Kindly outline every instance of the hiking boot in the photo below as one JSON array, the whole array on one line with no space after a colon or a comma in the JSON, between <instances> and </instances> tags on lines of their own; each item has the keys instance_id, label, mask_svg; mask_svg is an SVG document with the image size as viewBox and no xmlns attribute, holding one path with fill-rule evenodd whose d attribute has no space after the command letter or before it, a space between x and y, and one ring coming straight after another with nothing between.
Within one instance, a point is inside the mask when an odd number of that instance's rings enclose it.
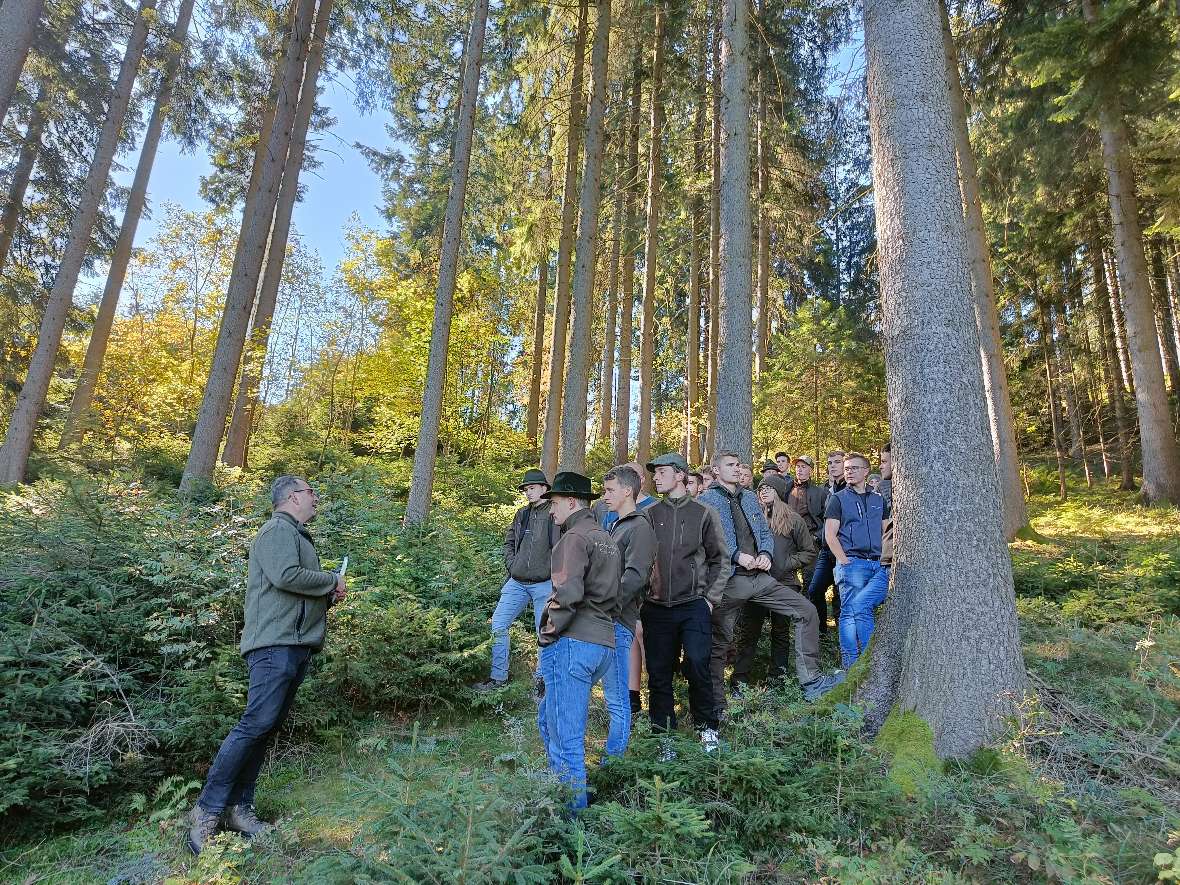
<instances>
[{"instance_id":1,"label":"hiking boot","mask_svg":"<svg viewBox=\"0 0 1180 885\"><path fill-rule=\"evenodd\" d=\"M843 671L838 670L830 674L819 676L802 685L804 697L807 702L814 703L844 681L845 675Z\"/></svg>"},{"instance_id":2,"label":"hiking boot","mask_svg":"<svg viewBox=\"0 0 1180 885\"><path fill-rule=\"evenodd\" d=\"M188 816L190 826L187 841L187 845L194 855L199 855L208 841L214 836L217 831L221 815L217 813L207 812L197 803Z\"/></svg>"},{"instance_id":3,"label":"hiking boot","mask_svg":"<svg viewBox=\"0 0 1180 885\"><path fill-rule=\"evenodd\" d=\"M702 747L706 753L713 753L719 748L720 744L718 732L712 728L705 728L700 733L700 738Z\"/></svg>"},{"instance_id":4,"label":"hiking boot","mask_svg":"<svg viewBox=\"0 0 1180 885\"><path fill-rule=\"evenodd\" d=\"M258 818L253 805L237 804L228 809L226 813L225 824L226 829L236 832L251 838L261 834L272 828L272 825Z\"/></svg>"},{"instance_id":5,"label":"hiking boot","mask_svg":"<svg viewBox=\"0 0 1180 885\"><path fill-rule=\"evenodd\" d=\"M480 694L486 694L500 689L506 687L508 683L507 679L502 680L490 679L486 681L478 683L472 686L472 690Z\"/></svg>"}]
</instances>

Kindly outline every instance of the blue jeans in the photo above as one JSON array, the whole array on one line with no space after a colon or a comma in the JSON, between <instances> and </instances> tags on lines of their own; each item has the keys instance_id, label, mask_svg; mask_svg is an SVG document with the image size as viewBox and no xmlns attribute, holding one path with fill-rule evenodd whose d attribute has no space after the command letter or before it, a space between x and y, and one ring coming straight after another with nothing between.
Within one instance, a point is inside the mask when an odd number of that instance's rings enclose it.
<instances>
[{"instance_id":1,"label":"blue jeans","mask_svg":"<svg viewBox=\"0 0 1180 885\"><path fill-rule=\"evenodd\" d=\"M875 626L875 609L885 600L889 579L889 568L874 560L851 558L847 566L836 565L834 573L839 593L841 606L838 624L842 667L847 668L853 664L868 645Z\"/></svg>"},{"instance_id":2,"label":"blue jeans","mask_svg":"<svg viewBox=\"0 0 1180 885\"><path fill-rule=\"evenodd\" d=\"M545 693L538 710L538 728L549 759L550 766L561 782L569 786L574 792L569 806L575 810L587 807L585 751L585 735L591 690L616 664L615 649L567 637L562 637L551 645L542 648L539 656L541 673L545 683Z\"/></svg>"},{"instance_id":3,"label":"blue jeans","mask_svg":"<svg viewBox=\"0 0 1180 885\"><path fill-rule=\"evenodd\" d=\"M550 580L527 584L510 577L502 587L500 598L492 616L491 629L493 637L491 679L498 681L506 680L508 676L509 651L510 647L509 628L531 601L533 606L535 631L539 631L541 616L552 589Z\"/></svg>"},{"instance_id":4,"label":"blue jeans","mask_svg":"<svg viewBox=\"0 0 1180 885\"><path fill-rule=\"evenodd\" d=\"M257 781L267 748L287 717L299 686L305 677L313 651L307 646L269 646L251 651L245 656L249 672L249 684L246 708L239 722L225 738L211 766L203 789L198 801L202 809L211 813L220 813L226 808L237 804L252 805Z\"/></svg>"},{"instance_id":5,"label":"blue jeans","mask_svg":"<svg viewBox=\"0 0 1180 885\"><path fill-rule=\"evenodd\" d=\"M616 622L614 627L615 639L615 666L609 667L603 679L603 691L610 718L610 723L605 748L605 756L619 756L624 753L628 744L631 727L631 713L629 692L630 650L634 640L634 634L623 624Z\"/></svg>"}]
</instances>

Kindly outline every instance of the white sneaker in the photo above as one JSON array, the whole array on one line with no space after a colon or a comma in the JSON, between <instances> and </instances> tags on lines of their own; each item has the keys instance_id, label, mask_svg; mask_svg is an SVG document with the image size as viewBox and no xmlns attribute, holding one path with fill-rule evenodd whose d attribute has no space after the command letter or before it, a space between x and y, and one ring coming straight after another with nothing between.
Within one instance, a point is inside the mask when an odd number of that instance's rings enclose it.
<instances>
[{"instance_id":1,"label":"white sneaker","mask_svg":"<svg viewBox=\"0 0 1180 885\"><path fill-rule=\"evenodd\" d=\"M718 732L712 728L706 728L701 731L700 736L702 746L706 753L711 753L717 750L720 744Z\"/></svg>"}]
</instances>

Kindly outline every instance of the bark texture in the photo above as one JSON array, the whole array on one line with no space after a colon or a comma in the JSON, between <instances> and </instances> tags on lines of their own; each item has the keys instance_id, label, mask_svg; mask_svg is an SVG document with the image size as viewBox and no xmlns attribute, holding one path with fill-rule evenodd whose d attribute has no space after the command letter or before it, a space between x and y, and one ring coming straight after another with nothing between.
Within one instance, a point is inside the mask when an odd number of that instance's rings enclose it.
<instances>
[{"instance_id":1,"label":"bark texture","mask_svg":"<svg viewBox=\"0 0 1180 885\"><path fill-rule=\"evenodd\" d=\"M566 156L556 274L554 319L550 350L549 386L543 435L542 470L552 479L557 465L563 390L563 374L565 366L570 304L570 272L577 217L577 176L583 132L584 100L583 92L584 62L588 15L587 0L580 0L572 62Z\"/></svg>"},{"instance_id":2,"label":"bark texture","mask_svg":"<svg viewBox=\"0 0 1180 885\"><path fill-rule=\"evenodd\" d=\"M628 462L629 448L633 328L635 265L639 163L638 151L641 111L641 57L637 49L633 64L629 118L627 126L627 173L625 179L624 239L622 251L618 365L615 397L614 458L616 463Z\"/></svg>"},{"instance_id":3,"label":"bark texture","mask_svg":"<svg viewBox=\"0 0 1180 885\"><path fill-rule=\"evenodd\" d=\"M705 80L709 29L707 23L701 24L696 63L697 75L694 100L693 145L693 169L694 185L689 198L690 228L691 233L688 288L688 312L686 342L686 367L687 373L686 422L687 432L686 459L695 466L702 458L700 400L701 315L702 252L701 246L703 203L699 189L704 173Z\"/></svg>"},{"instance_id":4,"label":"bark texture","mask_svg":"<svg viewBox=\"0 0 1180 885\"><path fill-rule=\"evenodd\" d=\"M258 404L260 382L268 347L269 334L283 272L294 207L297 200L310 123L316 107L318 77L335 0L321 0L307 57L288 156L285 163L267 250L267 257L247 340L244 358L222 454L222 463L235 467L246 467L249 441Z\"/></svg>"},{"instance_id":5,"label":"bark texture","mask_svg":"<svg viewBox=\"0 0 1180 885\"><path fill-rule=\"evenodd\" d=\"M289 149L307 53L316 0L298 0L294 5L276 92L275 109L267 139L260 141L256 152L255 169L244 208L241 229L212 363L180 486L181 495L191 495L199 485L210 481L221 444L261 274L284 166Z\"/></svg>"},{"instance_id":6,"label":"bark texture","mask_svg":"<svg viewBox=\"0 0 1180 885\"><path fill-rule=\"evenodd\" d=\"M427 515L431 500L439 428L446 375L451 321L458 268L463 216L473 137L475 115L488 10L488 0L475 0L470 31L467 42L453 155L453 167L445 216L427 372L424 384L422 415L405 518L406 525L420 523Z\"/></svg>"},{"instance_id":7,"label":"bark texture","mask_svg":"<svg viewBox=\"0 0 1180 885\"><path fill-rule=\"evenodd\" d=\"M591 93L585 140L585 157L580 196L580 216L573 281L571 328L564 400L562 415L559 469L585 473L586 435L592 303L596 266L607 94L607 72L611 15L611 0L598 0L594 42L591 54Z\"/></svg>"},{"instance_id":8,"label":"bark texture","mask_svg":"<svg viewBox=\"0 0 1180 885\"><path fill-rule=\"evenodd\" d=\"M1117 97L1110 89L1100 92L1098 107L1100 136L1107 179L1121 293L1123 301L1140 434L1143 478L1141 492L1144 501L1180 503L1180 447L1172 430L1152 306L1128 132ZM1086 21L1093 23L1098 17L1097 0L1081 0Z\"/></svg>"},{"instance_id":9,"label":"bark texture","mask_svg":"<svg viewBox=\"0 0 1180 885\"><path fill-rule=\"evenodd\" d=\"M44 6L44 0L5 0L0 6L0 124L4 120L12 100Z\"/></svg>"},{"instance_id":10,"label":"bark texture","mask_svg":"<svg viewBox=\"0 0 1180 885\"><path fill-rule=\"evenodd\" d=\"M63 331L79 275L87 254L132 94L147 37L149 20L156 0L141 0L107 110L106 117L72 222L68 241L41 322L36 346L3 443L0 447L0 484L19 482L23 480L38 420L44 407Z\"/></svg>"},{"instance_id":11,"label":"bark texture","mask_svg":"<svg viewBox=\"0 0 1180 885\"><path fill-rule=\"evenodd\" d=\"M732 450L748 461L752 455L752 331L751 300L750 135L748 7L746 0L722 0L720 60L721 78L720 115L721 126L720 231L720 319L715 451Z\"/></svg>"},{"instance_id":12,"label":"bark texture","mask_svg":"<svg viewBox=\"0 0 1180 885\"><path fill-rule=\"evenodd\" d=\"M945 0L941 0L941 8L944 45L951 96L951 108L954 122L960 186L968 237L974 310L980 339L980 352L987 402L987 411L1002 494L1005 538L1011 541L1029 521L1021 479L1013 413L1002 344L989 245L983 219L977 167L969 136L966 107L955 47Z\"/></svg>"},{"instance_id":13,"label":"bark texture","mask_svg":"<svg viewBox=\"0 0 1180 885\"><path fill-rule=\"evenodd\" d=\"M720 322L720 246L721 122L721 24L723 0L713 0L712 21L713 25L712 46L711 95L711 164L709 233L709 316L708 339L708 392L706 452L710 459L716 450Z\"/></svg>"},{"instance_id":14,"label":"bark texture","mask_svg":"<svg viewBox=\"0 0 1180 885\"><path fill-rule=\"evenodd\" d=\"M621 185L625 160L626 140L625 136L618 139L618 153L611 216L612 229L607 281L603 344L601 356L601 372L599 383L597 441L611 439L614 406L615 360L617 336L619 267L621 252L624 190Z\"/></svg>"},{"instance_id":15,"label":"bark texture","mask_svg":"<svg viewBox=\"0 0 1180 885\"><path fill-rule=\"evenodd\" d=\"M538 238L539 255L537 261L537 292L533 331L532 360L530 371L530 389L526 417L526 433L535 446L538 437L545 334L546 328L549 276L549 235L548 226L543 215ZM540 174L545 203L552 197L552 161L546 138L545 162Z\"/></svg>"},{"instance_id":16,"label":"bark texture","mask_svg":"<svg viewBox=\"0 0 1180 885\"><path fill-rule=\"evenodd\" d=\"M45 104L49 97L48 81L42 81L29 120L16 164L13 169L11 182L0 222L0 271L5 266L16 232L24 199L37 159L40 154L46 121Z\"/></svg>"},{"instance_id":17,"label":"bark texture","mask_svg":"<svg viewBox=\"0 0 1180 885\"><path fill-rule=\"evenodd\" d=\"M999 483L983 406L985 397L973 303L968 248L956 164L954 130L938 0L866 0L865 34L888 401L894 456L895 555L890 595L872 643L870 673L861 693L869 708L866 723L877 729L893 707L917 713L933 730L936 751L943 757L966 755L1002 732L1005 718L1025 689L1010 558L1004 538Z\"/></svg>"},{"instance_id":18,"label":"bark texture","mask_svg":"<svg viewBox=\"0 0 1180 885\"><path fill-rule=\"evenodd\" d=\"M178 12L166 58L160 86L149 121L127 204L86 352L80 377L75 389L59 446L64 448L73 443L81 441L85 434L95 388L103 365L119 297L123 286L137 231L146 203L148 186L166 119L171 105L172 92L192 16L194 0L183 0Z\"/></svg>"}]
</instances>

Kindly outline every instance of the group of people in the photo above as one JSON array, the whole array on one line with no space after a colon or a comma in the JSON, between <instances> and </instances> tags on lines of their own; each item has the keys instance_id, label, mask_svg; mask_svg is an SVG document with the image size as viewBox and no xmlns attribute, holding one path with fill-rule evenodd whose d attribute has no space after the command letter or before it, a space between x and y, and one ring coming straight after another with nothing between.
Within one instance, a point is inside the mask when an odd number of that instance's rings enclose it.
<instances>
[{"instance_id":1,"label":"group of people","mask_svg":"<svg viewBox=\"0 0 1180 885\"><path fill-rule=\"evenodd\" d=\"M831 452L825 483L815 482L812 458L781 453L763 463L756 491L751 467L732 452L719 452L709 465L693 470L678 452L663 455L646 464L621 464L605 474L600 496L586 475L558 472L551 484L542 470L527 470L519 486L526 499L508 529L503 552L508 575L492 618L491 676L477 690L495 690L509 680L509 627L531 603L539 648L537 671L538 727L552 769L573 790L572 809L587 805L585 731L592 687L601 682L611 717L604 758L622 755L629 741L632 717L641 710L642 673L647 672L648 709L654 731L668 732L677 726L673 686L677 672L687 678L690 714L706 751L716 750L729 692L747 681L766 614L772 625L772 673L787 673L788 630L794 629L795 675L812 702L836 686L871 638L875 609L886 596L892 534L890 450L884 447L877 486L869 487L869 460L859 453ZM188 845L197 854L221 828L255 837L269 827L254 811L255 786L268 748L287 716L313 656L324 644L328 610L347 596L344 574L323 569L307 526L316 516L318 496L304 478L285 474L271 484L272 517L261 527L250 548L241 650L248 667L249 685L245 711L221 744L189 819ZM824 674L819 663L819 635L828 627L826 591L834 582L833 615L839 630L842 670ZM657 498L644 492L648 474ZM733 657L733 673L728 684L724 674Z\"/></svg>"},{"instance_id":2,"label":"group of people","mask_svg":"<svg viewBox=\"0 0 1180 885\"><path fill-rule=\"evenodd\" d=\"M787 675L790 630L794 633L794 670L806 700L815 701L841 682L845 671L869 645L876 611L887 591L891 550L891 452L885 446L876 483L870 485L870 459L857 452L830 452L825 483L813 482L814 460L805 454L793 459L783 452L764 462L756 486L752 469L733 452L719 452L709 465L693 470L679 453L663 454L645 465L624 463L605 473L601 496L588 477L574 472L559 472L551 485L542 470L527 470L519 486L527 501L515 514L502 549L508 575L492 618L492 665L490 678L474 687L484 693L508 684L509 627L531 602L539 648L535 685L538 701L538 727L552 770L573 790L573 809L587 805L585 732L592 687L601 682L610 720L603 761L626 751L633 716L642 709L642 674L647 673L648 711L654 731L667 732L677 725L673 686L677 672L688 681L689 711L706 752L716 750L729 694L747 683L766 616L772 621L771 674ZM825 674L820 667L820 634L828 628L827 591L834 584L832 625L838 627L841 669ZM656 498L644 492L649 473Z\"/></svg>"}]
</instances>

